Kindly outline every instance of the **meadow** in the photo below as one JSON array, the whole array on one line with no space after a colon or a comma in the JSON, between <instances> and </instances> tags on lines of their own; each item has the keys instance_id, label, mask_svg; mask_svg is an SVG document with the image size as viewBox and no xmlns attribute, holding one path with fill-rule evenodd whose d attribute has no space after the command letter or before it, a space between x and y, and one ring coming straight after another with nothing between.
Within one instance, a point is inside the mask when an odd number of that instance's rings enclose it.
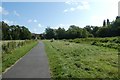
<instances>
[{"instance_id":1,"label":"meadow","mask_svg":"<svg viewBox=\"0 0 120 80\"><path fill-rule=\"evenodd\" d=\"M2 70L0 69L1 72L3 72L12 65L19 59L23 56L35 46L38 42L34 40L11 40L7 41L3 41L1 42L2 44Z\"/></svg>"},{"instance_id":2,"label":"meadow","mask_svg":"<svg viewBox=\"0 0 120 80\"><path fill-rule=\"evenodd\" d=\"M111 48L117 49L120 47L118 47L120 43L120 37L109 37L107 38L83 38L71 39L67 40L70 42L81 43L85 43L93 45L106 47Z\"/></svg>"},{"instance_id":3,"label":"meadow","mask_svg":"<svg viewBox=\"0 0 120 80\"><path fill-rule=\"evenodd\" d=\"M106 42L110 43L113 43L118 44L114 42L116 41L116 38L110 38L112 39L106 38L93 39L95 38L92 39L78 39L72 40L74 39L68 40L56 40L52 42L49 40L45 40L43 41L45 45L45 49L48 56L50 67L51 73L51 77L54 78L118 78L118 49L113 47L108 47L96 45L93 44L95 40L98 43L104 43L105 45L105 40L109 40ZM111 39L111 42L110 41Z\"/></svg>"}]
</instances>

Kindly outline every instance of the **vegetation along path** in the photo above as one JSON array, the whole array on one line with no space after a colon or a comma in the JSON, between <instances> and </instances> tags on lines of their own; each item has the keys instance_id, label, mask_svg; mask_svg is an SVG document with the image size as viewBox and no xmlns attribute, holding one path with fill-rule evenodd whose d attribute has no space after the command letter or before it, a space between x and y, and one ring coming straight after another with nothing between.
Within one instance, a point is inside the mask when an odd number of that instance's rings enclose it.
<instances>
[{"instance_id":1,"label":"vegetation along path","mask_svg":"<svg viewBox=\"0 0 120 80\"><path fill-rule=\"evenodd\" d=\"M51 74L51 78L118 78L118 60L117 49L114 49L100 46L96 46L89 44L81 42L82 43L77 43L60 40L56 40L52 42L45 40L44 39L45 47L48 57L50 66Z\"/></svg>"},{"instance_id":2,"label":"vegetation along path","mask_svg":"<svg viewBox=\"0 0 120 80\"><path fill-rule=\"evenodd\" d=\"M44 44L42 42L38 42L40 43L35 47L26 55L19 61L10 69L5 73L3 74L3 78L50 78L50 73L48 63L47 57L44 50Z\"/></svg>"}]
</instances>

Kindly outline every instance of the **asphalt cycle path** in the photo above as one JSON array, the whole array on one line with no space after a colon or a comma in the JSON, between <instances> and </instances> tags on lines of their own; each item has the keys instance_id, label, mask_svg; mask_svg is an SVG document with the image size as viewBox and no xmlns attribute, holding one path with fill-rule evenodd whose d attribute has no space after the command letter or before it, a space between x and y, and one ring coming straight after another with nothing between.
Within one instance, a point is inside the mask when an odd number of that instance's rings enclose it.
<instances>
[{"instance_id":1,"label":"asphalt cycle path","mask_svg":"<svg viewBox=\"0 0 120 80\"><path fill-rule=\"evenodd\" d=\"M38 46L36 46L29 52L23 57L12 67L6 72L1 76L4 78L50 78L50 73L48 59L46 54L45 51L43 42L40 41L37 45Z\"/></svg>"}]
</instances>

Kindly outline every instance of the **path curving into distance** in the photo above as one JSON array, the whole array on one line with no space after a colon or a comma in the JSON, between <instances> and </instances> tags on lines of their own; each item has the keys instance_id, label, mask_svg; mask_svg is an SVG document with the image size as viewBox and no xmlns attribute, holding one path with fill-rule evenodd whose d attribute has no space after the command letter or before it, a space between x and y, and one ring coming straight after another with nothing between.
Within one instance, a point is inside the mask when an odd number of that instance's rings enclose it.
<instances>
[{"instance_id":1,"label":"path curving into distance","mask_svg":"<svg viewBox=\"0 0 120 80\"><path fill-rule=\"evenodd\" d=\"M47 56L44 49L44 45L43 42L40 41L37 46L36 46L27 54L12 67L6 72L1 76L4 78L50 78L50 73L48 61Z\"/></svg>"}]
</instances>

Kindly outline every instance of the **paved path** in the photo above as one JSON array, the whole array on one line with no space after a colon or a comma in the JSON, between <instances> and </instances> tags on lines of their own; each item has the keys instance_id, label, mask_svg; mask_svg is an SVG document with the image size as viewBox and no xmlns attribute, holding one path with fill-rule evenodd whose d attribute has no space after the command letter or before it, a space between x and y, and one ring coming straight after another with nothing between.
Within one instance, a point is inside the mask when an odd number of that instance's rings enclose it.
<instances>
[{"instance_id":1,"label":"paved path","mask_svg":"<svg viewBox=\"0 0 120 80\"><path fill-rule=\"evenodd\" d=\"M3 74L3 78L50 78L50 74L48 62L47 56L46 56L44 48L44 44L42 42L38 42L40 43L36 46L27 54L19 61L10 69L5 73Z\"/></svg>"}]
</instances>

